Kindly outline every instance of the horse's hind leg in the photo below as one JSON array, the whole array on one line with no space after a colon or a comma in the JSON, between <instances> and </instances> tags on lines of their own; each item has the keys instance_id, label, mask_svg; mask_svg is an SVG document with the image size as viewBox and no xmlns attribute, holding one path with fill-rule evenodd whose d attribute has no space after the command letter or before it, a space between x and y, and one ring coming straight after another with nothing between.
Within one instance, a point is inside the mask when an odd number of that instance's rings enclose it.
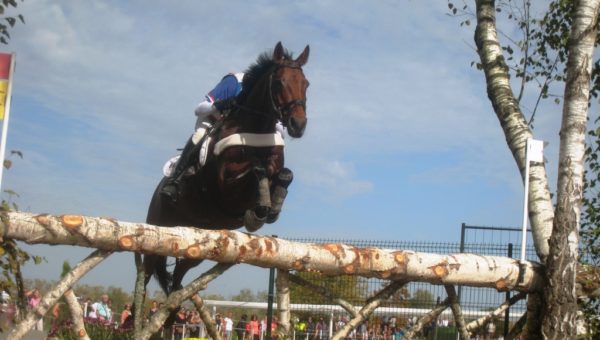
<instances>
[{"instance_id":1,"label":"horse's hind leg","mask_svg":"<svg viewBox=\"0 0 600 340\"><path fill-rule=\"evenodd\" d=\"M182 287L181 283L185 274L192 268L198 266L203 260L183 259L179 259L176 263L173 273L172 278L172 284L170 292L181 289Z\"/></svg>"},{"instance_id":2,"label":"horse's hind leg","mask_svg":"<svg viewBox=\"0 0 600 340\"><path fill-rule=\"evenodd\" d=\"M278 218L282 208L285 199L287 195L287 189L291 183L293 179L293 172L287 168L283 168L274 180L272 193L271 198L272 204L271 209L267 217L266 223L274 223Z\"/></svg>"}]
</instances>

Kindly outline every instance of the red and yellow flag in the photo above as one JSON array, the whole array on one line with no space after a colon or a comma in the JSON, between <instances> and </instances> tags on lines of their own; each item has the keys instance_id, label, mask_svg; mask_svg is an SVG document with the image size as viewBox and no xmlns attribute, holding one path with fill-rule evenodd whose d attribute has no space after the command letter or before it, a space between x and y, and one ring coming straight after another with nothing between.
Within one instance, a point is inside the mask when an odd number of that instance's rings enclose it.
<instances>
[{"instance_id":1,"label":"red and yellow flag","mask_svg":"<svg viewBox=\"0 0 600 340\"><path fill-rule=\"evenodd\" d=\"M11 79L11 73L10 75L12 60L12 54L4 53L0 53L0 120L3 120L5 115L6 109L6 104L8 93L9 84Z\"/></svg>"}]
</instances>

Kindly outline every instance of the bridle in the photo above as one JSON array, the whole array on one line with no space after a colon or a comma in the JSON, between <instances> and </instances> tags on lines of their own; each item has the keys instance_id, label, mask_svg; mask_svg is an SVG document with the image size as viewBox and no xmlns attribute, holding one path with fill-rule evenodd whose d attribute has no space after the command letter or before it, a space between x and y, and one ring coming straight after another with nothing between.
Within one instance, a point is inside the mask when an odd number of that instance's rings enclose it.
<instances>
[{"instance_id":1,"label":"bridle","mask_svg":"<svg viewBox=\"0 0 600 340\"><path fill-rule=\"evenodd\" d=\"M282 104L278 105L273 97L273 89L272 85L273 81L273 75L281 68L286 68L301 69L301 67L297 65L293 61L287 65L278 64L271 73L269 79L269 91L272 110L276 113L277 119L280 120L291 111L295 106L301 106L306 111L306 99L298 99L292 100Z\"/></svg>"},{"instance_id":2,"label":"bridle","mask_svg":"<svg viewBox=\"0 0 600 340\"><path fill-rule=\"evenodd\" d=\"M280 68L285 68L302 69L296 62L291 61L284 64L278 64L274 66L270 73L268 87L271 112L265 112L253 109L235 102L233 106L253 114L268 117L273 117L280 121L296 107L299 106L306 110L306 99L294 99L282 104L277 103L273 95L273 76Z\"/></svg>"}]
</instances>

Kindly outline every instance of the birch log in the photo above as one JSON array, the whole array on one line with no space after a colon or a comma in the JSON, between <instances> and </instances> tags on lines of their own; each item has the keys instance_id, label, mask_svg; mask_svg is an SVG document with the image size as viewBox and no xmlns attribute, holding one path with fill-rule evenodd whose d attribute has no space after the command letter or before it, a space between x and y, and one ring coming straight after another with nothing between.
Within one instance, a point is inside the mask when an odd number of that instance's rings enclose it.
<instances>
[{"instance_id":1,"label":"birch log","mask_svg":"<svg viewBox=\"0 0 600 340\"><path fill-rule=\"evenodd\" d=\"M219 332L215 321L212 317L209 310L205 307L204 301L198 294L194 294L191 298L192 301L199 314L200 317L206 328L208 335L214 340L222 340L221 334Z\"/></svg>"},{"instance_id":2,"label":"birch log","mask_svg":"<svg viewBox=\"0 0 600 340\"><path fill-rule=\"evenodd\" d=\"M83 311L79 302L72 289L69 289L64 295L66 301L68 305L73 323L73 328L75 332L78 339L83 340L90 340L84 325L83 316Z\"/></svg>"},{"instance_id":3,"label":"birch log","mask_svg":"<svg viewBox=\"0 0 600 340\"><path fill-rule=\"evenodd\" d=\"M278 270L277 273L276 283L277 293L277 304L279 315L279 324L282 330L281 329L279 333L283 332L284 336L288 338L290 337L291 326L290 299L290 287L289 272L286 270Z\"/></svg>"},{"instance_id":4,"label":"birch log","mask_svg":"<svg viewBox=\"0 0 600 340\"><path fill-rule=\"evenodd\" d=\"M26 318L8 335L8 339L11 340L21 339L38 320L44 316L51 306L55 304L62 295L85 274L113 252L97 250L95 251L58 282L53 289L44 295L35 310L27 314Z\"/></svg>"},{"instance_id":5,"label":"birch log","mask_svg":"<svg viewBox=\"0 0 600 340\"><path fill-rule=\"evenodd\" d=\"M223 263L246 263L266 268L274 267L285 270L315 271L330 275L344 274L398 281L416 281L437 284L463 285L495 288L500 291L513 290L528 292L539 290L542 284L541 266L534 262L527 262L523 267L523 280L519 282L519 264L516 260L504 257L461 254L442 255L402 250L389 250L373 248L361 248L340 244L308 244L270 237L263 237L235 231L223 230L209 230L181 227L160 227L139 223L124 222L103 218L85 217L77 215L52 216L18 212L3 213L0 235L30 243L74 245L109 250L142 252L182 258L207 259Z\"/></svg>"}]
</instances>

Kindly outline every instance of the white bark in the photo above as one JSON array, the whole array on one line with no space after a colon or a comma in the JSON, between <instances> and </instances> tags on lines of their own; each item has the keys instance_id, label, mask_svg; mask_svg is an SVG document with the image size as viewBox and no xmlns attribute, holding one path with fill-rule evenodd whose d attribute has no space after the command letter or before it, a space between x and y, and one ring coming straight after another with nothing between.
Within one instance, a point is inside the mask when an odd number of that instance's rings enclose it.
<instances>
[{"instance_id":1,"label":"white bark","mask_svg":"<svg viewBox=\"0 0 600 340\"><path fill-rule=\"evenodd\" d=\"M476 0L477 24L475 35L475 40L486 79L488 96L504 132L507 144L517 164L523 179L525 178L526 158L526 140L533 137L510 85L509 69L507 65L497 36L494 0ZM549 252L548 240L552 231L552 222L554 214L554 210L549 192L546 171L543 163L532 163L530 167L530 183L528 208L534 243L536 251L543 264Z\"/></svg>"},{"instance_id":2,"label":"white bark","mask_svg":"<svg viewBox=\"0 0 600 340\"><path fill-rule=\"evenodd\" d=\"M448 301L453 314L456 325L460 335L461 339L470 340L470 333L468 332L464 318L462 314L462 310L458 301L457 295L454 286L449 285L445 285L445 289L448 296Z\"/></svg>"},{"instance_id":3,"label":"white bark","mask_svg":"<svg viewBox=\"0 0 600 340\"><path fill-rule=\"evenodd\" d=\"M424 326L430 324L433 320L437 319L442 312L448 308L449 304L448 298L443 301L437 306L435 307L428 313L419 318L417 322L405 333L405 339L411 339L422 330Z\"/></svg>"},{"instance_id":4,"label":"white bark","mask_svg":"<svg viewBox=\"0 0 600 340\"><path fill-rule=\"evenodd\" d=\"M496 309L487 315L469 322L466 326L467 331L472 332L477 329L483 326L492 319L501 317L502 313L503 313L511 306L515 303L522 299L526 297L526 293L520 293L513 296L508 300L503 303Z\"/></svg>"},{"instance_id":5,"label":"white bark","mask_svg":"<svg viewBox=\"0 0 600 340\"><path fill-rule=\"evenodd\" d=\"M72 289L69 289L64 296L66 301L69 308L73 323L73 329L78 339L85 340L89 340L89 337L85 328L83 318L83 311L80 304L77 299Z\"/></svg>"},{"instance_id":6,"label":"white bark","mask_svg":"<svg viewBox=\"0 0 600 340\"><path fill-rule=\"evenodd\" d=\"M263 237L235 231L223 230L215 231L181 227L160 227L143 224L72 215L59 216L41 215L19 212L4 213L3 236L31 243L76 245L107 250L132 251L184 258L207 259L223 263L246 263L266 268L275 267L280 269L304 271L313 270L329 275L347 274L393 280L428 282L435 284L445 284L490 287L500 290L536 291L541 287L540 264L528 261L523 268L523 280L519 282L519 262L511 258L468 254L441 255L402 250L385 250L374 248L359 248L341 244L305 244L272 237Z\"/></svg>"},{"instance_id":7,"label":"white bark","mask_svg":"<svg viewBox=\"0 0 600 340\"><path fill-rule=\"evenodd\" d=\"M159 309L152 317L148 324L143 328L139 337L140 339L144 340L148 339L162 327L170 313L180 306L182 302L190 298L199 291L203 289L211 281L215 279L233 265L231 264L223 264L221 263L214 266L209 270L183 288L172 293L168 297L163 308ZM217 340L219 340L217 336L219 334L213 334ZM210 324L206 324L207 330Z\"/></svg>"},{"instance_id":8,"label":"white bark","mask_svg":"<svg viewBox=\"0 0 600 340\"><path fill-rule=\"evenodd\" d=\"M217 330L215 321L212 317L209 310L205 307L203 299L199 295L195 293L191 298L191 299L195 306L199 314L199 315L205 326L208 334L213 340L222 340L221 334Z\"/></svg>"},{"instance_id":9,"label":"white bark","mask_svg":"<svg viewBox=\"0 0 600 340\"><path fill-rule=\"evenodd\" d=\"M583 187L585 141L590 83L597 28L598 11L600 7L600 0L579 0L574 3L573 21L569 41L569 53L567 65L567 73L560 139L559 163L556 211L550 243L550 252L547 262L547 271L548 285L544 290L547 298L542 329L543 336L548 339L574 338L576 334L577 305L576 292L576 285L579 230Z\"/></svg>"},{"instance_id":10,"label":"white bark","mask_svg":"<svg viewBox=\"0 0 600 340\"><path fill-rule=\"evenodd\" d=\"M279 269L277 272L276 284L277 292L277 306L279 314L279 324L281 327L283 333L286 337L290 336L291 325L290 298L289 272L287 270L283 270Z\"/></svg>"},{"instance_id":11,"label":"white bark","mask_svg":"<svg viewBox=\"0 0 600 340\"><path fill-rule=\"evenodd\" d=\"M368 300L361 310L357 313L356 317L353 318L340 329L337 333L332 336L331 340L340 340L346 338L352 329L354 329L368 318L376 308L377 308L385 301L389 299L392 295L406 284L406 282L398 281L392 281L390 284L380 291L374 296Z\"/></svg>"}]
</instances>

